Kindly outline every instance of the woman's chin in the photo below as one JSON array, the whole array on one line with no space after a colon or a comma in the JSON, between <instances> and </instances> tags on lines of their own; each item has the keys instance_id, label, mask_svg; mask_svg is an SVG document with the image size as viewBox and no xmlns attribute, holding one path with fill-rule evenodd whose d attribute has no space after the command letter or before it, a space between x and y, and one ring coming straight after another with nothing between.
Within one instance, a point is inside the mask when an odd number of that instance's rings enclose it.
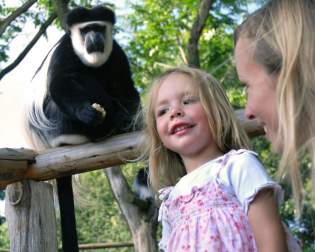
<instances>
[{"instance_id":1,"label":"woman's chin","mask_svg":"<svg viewBox=\"0 0 315 252\"><path fill-rule=\"evenodd\" d=\"M265 137L270 143L271 141L271 148L272 152L279 154L281 154L283 150L283 143L280 139L276 137L276 134L269 134L271 133L265 130Z\"/></svg>"},{"instance_id":2,"label":"woman's chin","mask_svg":"<svg viewBox=\"0 0 315 252\"><path fill-rule=\"evenodd\" d=\"M278 142L275 138L271 138L269 141L271 142L271 148L272 152L279 154L282 154L283 148L283 142L278 140Z\"/></svg>"}]
</instances>

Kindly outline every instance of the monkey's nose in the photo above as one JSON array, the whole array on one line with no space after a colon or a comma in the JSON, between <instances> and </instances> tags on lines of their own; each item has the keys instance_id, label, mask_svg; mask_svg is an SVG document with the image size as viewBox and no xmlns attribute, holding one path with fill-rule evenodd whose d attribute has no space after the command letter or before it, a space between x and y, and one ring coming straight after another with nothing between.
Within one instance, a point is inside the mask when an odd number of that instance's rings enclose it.
<instances>
[{"instance_id":1,"label":"monkey's nose","mask_svg":"<svg viewBox=\"0 0 315 252\"><path fill-rule=\"evenodd\" d=\"M95 34L92 36L90 36L86 38L86 49L89 54L95 52L103 52L105 47L105 41L103 36L99 34Z\"/></svg>"}]
</instances>

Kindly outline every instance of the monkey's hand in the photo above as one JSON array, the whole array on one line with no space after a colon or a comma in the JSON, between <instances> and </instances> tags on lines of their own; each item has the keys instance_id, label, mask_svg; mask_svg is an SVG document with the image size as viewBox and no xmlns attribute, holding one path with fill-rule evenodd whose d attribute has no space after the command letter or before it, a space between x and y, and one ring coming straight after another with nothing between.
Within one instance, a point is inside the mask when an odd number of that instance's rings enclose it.
<instances>
[{"instance_id":1,"label":"monkey's hand","mask_svg":"<svg viewBox=\"0 0 315 252\"><path fill-rule=\"evenodd\" d=\"M80 111L77 114L78 117L80 121L81 121L88 125L95 126L99 125L103 122L106 115L106 112L102 106L96 103L91 104L93 105L87 104L78 110Z\"/></svg>"}]
</instances>

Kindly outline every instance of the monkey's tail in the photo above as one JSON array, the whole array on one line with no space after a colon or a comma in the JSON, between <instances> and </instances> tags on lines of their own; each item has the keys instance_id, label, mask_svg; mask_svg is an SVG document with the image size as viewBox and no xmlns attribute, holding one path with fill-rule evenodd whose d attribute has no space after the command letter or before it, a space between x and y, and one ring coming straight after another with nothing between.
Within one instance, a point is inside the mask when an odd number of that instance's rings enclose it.
<instances>
[{"instance_id":1,"label":"monkey's tail","mask_svg":"<svg viewBox=\"0 0 315 252\"><path fill-rule=\"evenodd\" d=\"M60 215L62 234L62 243L63 251L69 251L78 252L79 250L78 245L78 241L76 227L74 203L72 184L72 175L60 178L57 179L57 186L59 205L60 211Z\"/></svg>"},{"instance_id":2,"label":"monkey's tail","mask_svg":"<svg viewBox=\"0 0 315 252\"><path fill-rule=\"evenodd\" d=\"M33 78L31 82L27 87L24 98L23 117L24 135L26 140L28 144L37 150L41 150L46 149L51 147L48 137L48 133L52 131L58 127L58 123L52 121L47 118L44 112L44 105L45 99L47 92L47 81L48 61L42 68L40 73L36 75L36 78Z\"/></svg>"}]
</instances>

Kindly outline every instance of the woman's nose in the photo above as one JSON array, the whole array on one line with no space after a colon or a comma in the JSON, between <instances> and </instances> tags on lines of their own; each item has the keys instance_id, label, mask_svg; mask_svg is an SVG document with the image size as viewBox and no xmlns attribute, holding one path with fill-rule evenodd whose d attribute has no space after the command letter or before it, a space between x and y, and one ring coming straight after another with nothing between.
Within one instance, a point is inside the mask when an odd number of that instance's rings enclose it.
<instances>
[{"instance_id":1,"label":"woman's nose","mask_svg":"<svg viewBox=\"0 0 315 252\"><path fill-rule=\"evenodd\" d=\"M248 105L247 105L245 109L245 114L246 118L249 118L247 119L252 120L256 118L254 114Z\"/></svg>"}]
</instances>

